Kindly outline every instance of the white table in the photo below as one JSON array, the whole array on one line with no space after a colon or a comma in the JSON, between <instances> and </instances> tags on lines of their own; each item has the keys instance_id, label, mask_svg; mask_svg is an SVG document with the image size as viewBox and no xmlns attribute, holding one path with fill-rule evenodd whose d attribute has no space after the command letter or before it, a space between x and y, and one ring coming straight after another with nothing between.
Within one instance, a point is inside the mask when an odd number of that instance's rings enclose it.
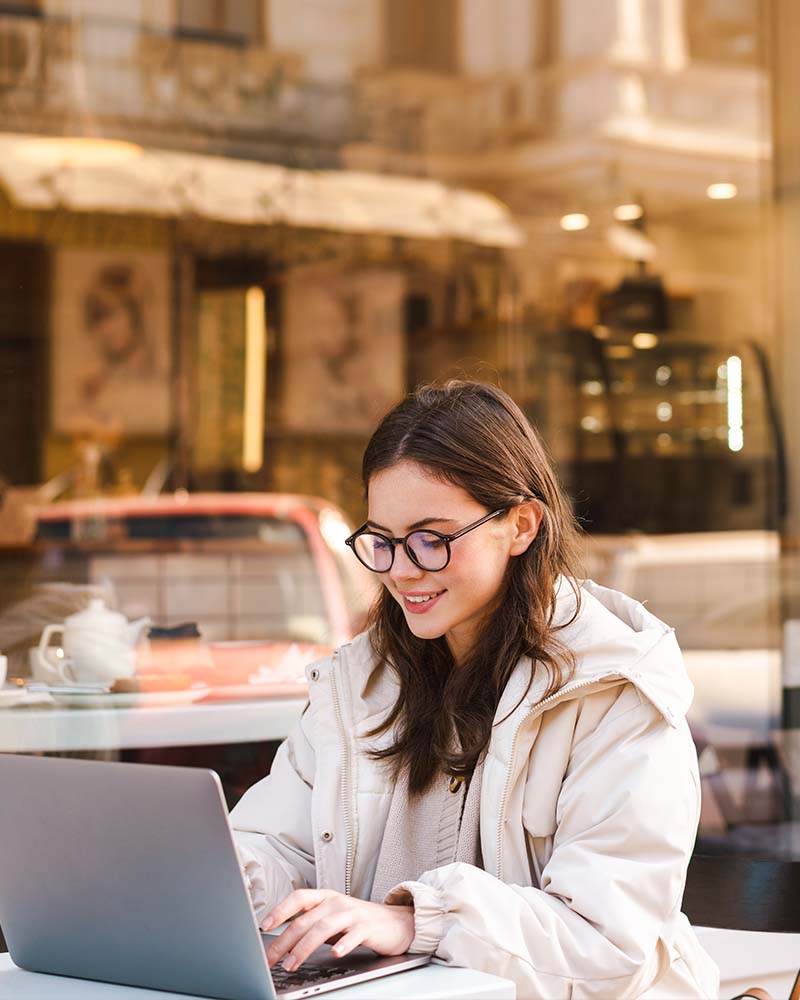
<instances>
[{"instance_id":1,"label":"white table","mask_svg":"<svg viewBox=\"0 0 800 1000\"><path fill-rule=\"evenodd\" d=\"M324 994L334 1000L408 1000L411 996L417 1000L515 1000L516 990L513 982L477 971L432 964L428 966ZM0 1000L182 1000L202 1000L186 995L26 972L16 967L8 954L0 954Z\"/></svg>"},{"instance_id":2,"label":"white table","mask_svg":"<svg viewBox=\"0 0 800 1000\"><path fill-rule=\"evenodd\" d=\"M200 702L177 707L149 707L101 709L68 709L48 706L6 708L0 710L0 752L63 752L269 741L284 739L306 704L305 698L266 698L238 701Z\"/></svg>"},{"instance_id":3,"label":"white table","mask_svg":"<svg viewBox=\"0 0 800 1000\"><path fill-rule=\"evenodd\" d=\"M800 933L773 933L696 927L695 931L701 944L720 968L721 976L720 996L724 998L738 995L749 987L760 986L777 998L788 996L800 966Z\"/></svg>"}]
</instances>

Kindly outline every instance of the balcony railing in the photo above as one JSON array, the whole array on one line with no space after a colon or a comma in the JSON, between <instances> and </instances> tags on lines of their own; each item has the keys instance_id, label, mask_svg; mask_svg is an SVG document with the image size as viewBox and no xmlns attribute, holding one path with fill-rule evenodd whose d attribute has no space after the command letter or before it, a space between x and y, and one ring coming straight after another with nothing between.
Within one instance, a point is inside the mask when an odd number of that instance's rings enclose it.
<instances>
[{"instance_id":1,"label":"balcony railing","mask_svg":"<svg viewBox=\"0 0 800 1000\"><path fill-rule=\"evenodd\" d=\"M257 155L261 142L274 151L276 140L332 147L354 135L353 91L349 85L321 84L304 78L302 59L290 54L275 53L263 47L160 30L129 21L115 19L27 17L0 13L0 128L30 132L83 134L90 129L106 134L144 134L145 141L157 145L197 147L210 136L223 141L215 151L224 151L224 141L236 142L239 155Z\"/></svg>"}]
</instances>

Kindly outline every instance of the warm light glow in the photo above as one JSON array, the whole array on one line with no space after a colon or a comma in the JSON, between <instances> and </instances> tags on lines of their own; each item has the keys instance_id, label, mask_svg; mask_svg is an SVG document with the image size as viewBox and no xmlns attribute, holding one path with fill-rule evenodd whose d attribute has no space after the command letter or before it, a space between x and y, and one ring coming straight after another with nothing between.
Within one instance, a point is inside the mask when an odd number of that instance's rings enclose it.
<instances>
[{"instance_id":1,"label":"warm light glow","mask_svg":"<svg viewBox=\"0 0 800 1000\"><path fill-rule=\"evenodd\" d=\"M726 367L727 371L727 439L729 450L738 452L743 449L743 404L742 381L742 362L738 356L732 356L727 359Z\"/></svg>"},{"instance_id":2,"label":"warm light glow","mask_svg":"<svg viewBox=\"0 0 800 1000\"><path fill-rule=\"evenodd\" d=\"M615 220L622 222L630 222L635 221L643 217L644 213L643 206L637 203L626 203L618 205L614 208L613 213Z\"/></svg>"},{"instance_id":3,"label":"warm light glow","mask_svg":"<svg viewBox=\"0 0 800 1000\"><path fill-rule=\"evenodd\" d=\"M606 352L608 357L614 359L626 359L632 357L634 354L634 349L630 346L626 344L615 344L607 347Z\"/></svg>"},{"instance_id":4,"label":"warm light glow","mask_svg":"<svg viewBox=\"0 0 800 1000\"><path fill-rule=\"evenodd\" d=\"M251 473L259 470L263 463L263 449L266 361L266 333L263 289L252 287L247 290L245 298L245 332L246 340L243 421L243 448L242 463L245 470Z\"/></svg>"},{"instance_id":5,"label":"warm light glow","mask_svg":"<svg viewBox=\"0 0 800 1000\"><path fill-rule=\"evenodd\" d=\"M667 422L672 419L673 410L671 404L665 401L663 401L658 403L656 410L657 419L662 422Z\"/></svg>"},{"instance_id":6,"label":"warm light glow","mask_svg":"<svg viewBox=\"0 0 800 1000\"><path fill-rule=\"evenodd\" d=\"M738 193L738 188L736 184L729 182L719 182L708 185L707 192L707 196L713 200L729 200L735 198Z\"/></svg>"},{"instance_id":7,"label":"warm light glow","mask_svg":"<svg viewBox=\"0 0 800 1000\"><path fill-rule=\"evenodd\" d=\"M611 333L610 328L604 325L598 324L593 327L593 334L595 338L603 340L608 339Z\"/></svg>"},{"instance_id":8,"label":"warm light glow","mask_svg":"<svg viewBox=\"0 0 800 1000\"><path fill-rule=\"evenodd\" d=\"M590 221L588 216L583 213L570 213L561 217L560 222L561 228L565 231L578 231L586 229L589 225Z\"/></svg>"},{"instance_id":9,"label":"warm light glow","mask_svg":"<svg viewBox=\"0 0 800 1000\"><path fill-rule=\"evenodd\" d=\"M633 346L638 349L651 349L656 347L658 343L658 336L649 332L638 332L633 335L632 340Z\"/></svg>"},{"instance_id":10,"label":"warm light glow","mask_svg":"<svg viewBox=\"0 0 800 1000\"><path fill-rule=\"evenodd\" d=\"M43 137L20 141L18 148L28 158L33 160L41 159L50 165L56 158L64 165L89 166L100 166L130 160L139 156L143 153L142 147L132 142L94 137Z\"/></svg>"}]
</instances>

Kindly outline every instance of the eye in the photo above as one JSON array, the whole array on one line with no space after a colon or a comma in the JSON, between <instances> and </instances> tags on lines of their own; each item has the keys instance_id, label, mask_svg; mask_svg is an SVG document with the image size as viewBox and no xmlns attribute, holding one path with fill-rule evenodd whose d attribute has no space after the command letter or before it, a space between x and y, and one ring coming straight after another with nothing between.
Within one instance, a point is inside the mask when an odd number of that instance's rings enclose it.
<instances>
[{"instance_id":1,"label":"eye","mask_svg":"<svg viewBox=\"0 0 800 1000\"><path fill-rule=\"evenodd\" d=\"M444 548L446 542L438 536L430 533L423 532L414 535L414 544L421 544L426 550L433 551Z\"/></svg>"}]
</instances>

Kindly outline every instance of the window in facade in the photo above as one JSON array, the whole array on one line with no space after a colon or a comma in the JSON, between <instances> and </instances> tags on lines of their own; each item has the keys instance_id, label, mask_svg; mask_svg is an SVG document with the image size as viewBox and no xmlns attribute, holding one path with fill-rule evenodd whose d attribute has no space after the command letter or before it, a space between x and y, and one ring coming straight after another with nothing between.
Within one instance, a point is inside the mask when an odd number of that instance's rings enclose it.
<instances>
[{"instance_id":1,"label":"window in facade","mask_svg":"<svg viewBox=\"0 0 800 1000\"><path fill-rule=\"evenodd\" d=\"M444 73L454 73L458 67L458 0L439 0L434 5L426 0L406 0L402 4L392 0L386 0L384 11L385 48L387 65L393 68L412 68Z\"/></svg>"},{"instance_id":2,"label":"window in facade","mask_svg":"<svg viewBox=\"0 0 800 1000\"><path fill-rule=\"evenodd\" d=\"M264 40L264 27L265 19L262 12L263 4L260 0L179 0L177 11L177 31L181 35L214 41L222 40L247 44L253 44Z\"/></svg>"}]
</instances>

